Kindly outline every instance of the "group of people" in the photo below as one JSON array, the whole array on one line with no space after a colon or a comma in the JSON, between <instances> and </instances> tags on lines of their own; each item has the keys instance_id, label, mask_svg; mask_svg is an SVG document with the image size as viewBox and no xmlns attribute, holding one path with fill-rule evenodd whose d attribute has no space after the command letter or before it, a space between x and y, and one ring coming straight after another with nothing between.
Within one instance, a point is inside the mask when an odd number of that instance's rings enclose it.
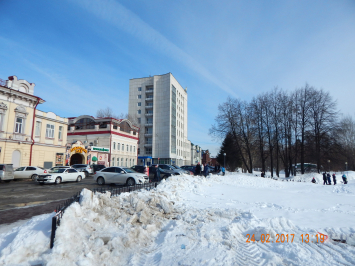
<instances>
[{"instance_id":1,"label":"group of people","mask_svg":"<svg viewBox=\"0 0 355 266\"><path fill-rule=\"evenodd\" d=\"M336 176L334 172L332 176L330 174L331 173L328 173L324 172L323 175L323 185L331 185L331 177L332 177L333 181L333 184L336 185ZM346 184L347 184L347 178L345 174L342 175L343 183ZM312 183L316 183L316 181L314 177L313 176Z\"/></svg>"},{"instance_id":2,"label":"group of people","mask_svg":"<svg viewBox=\"0 0 355 266\"><path fill-rule=\"evenodd\" d=\"M195 173L193 174L200 176L202 175L206 177L209 173L209 165L207 164L201 164L198 162L195 168ZM222 167L218 164L215 168L215 172L218 173L221 171L223 176L225 175L225 169L224 167L220 168Z\"/></svg>"}]
</instances>

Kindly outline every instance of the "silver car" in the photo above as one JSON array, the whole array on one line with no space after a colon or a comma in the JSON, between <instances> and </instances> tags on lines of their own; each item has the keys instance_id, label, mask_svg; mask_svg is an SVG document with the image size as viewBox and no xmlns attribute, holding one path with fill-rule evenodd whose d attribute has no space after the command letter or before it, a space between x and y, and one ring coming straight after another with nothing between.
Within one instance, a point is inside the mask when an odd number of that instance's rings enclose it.
<instances>
[{"instance_id":1,"label":"silver car","mask_svg":"<svg viewBox=\"0 0 355 266\"><path fill-rule=\"evenodd\" d=\"M90 176L88 175L93 173L93 170L90 165L84 164L75 164L71 165L71 167L76 169L78 172L82 172L85 174L85 178L86 177Z\"/></svg>"},{"instance_id":2,"label":"silver car","mask_svg":"<svg viewBox=\"0 0 355 266\"><path fill-rule=\"evenodd\" d=\"M132 186L136 184L143 184L149 182L148 176L144 174L140 173L137 172L130 168L124 167L109 167L99 171L97 171L93 178L99 185L110 184L127 184L128 186Z\"/></svg>"},{"instance_id":3,"label":"silver car","mask_svg":"<svg viewBox=\"0 0 355 266\"><path fill-rule=\"evenodd\" d=\"M36 180L37 176L44 173L44 169L39 167L31 166L23 166L25 167L20 167L15 170L14 173L14 179L31 179L34 181Z\"/></svg>"}]
</instances>

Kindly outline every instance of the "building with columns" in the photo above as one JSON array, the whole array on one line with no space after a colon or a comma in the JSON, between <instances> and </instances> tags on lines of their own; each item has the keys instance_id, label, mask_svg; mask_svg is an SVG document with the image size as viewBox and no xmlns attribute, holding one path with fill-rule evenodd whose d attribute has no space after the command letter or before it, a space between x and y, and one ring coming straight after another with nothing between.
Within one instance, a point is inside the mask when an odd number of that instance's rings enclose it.
<instances>
[{"instance_id":1,"label":"building with columns","mask_svg":"<svg viewBox=\"0 0 355 266\"><path fill-rule=\"evenodd\" d=\"M13 164L14 168L22 166L37 166L47 168L57 165L63 165L64 154L66 150L65 146L67 142L67 119L59 116L51 112L44 112L37 109L39 105L46 102L39 97L34 95L34 90L35 84L24 80L19 79L15 76L11 76L5 81L0 79L0 163Z\"/></svg>"}]
</instances>

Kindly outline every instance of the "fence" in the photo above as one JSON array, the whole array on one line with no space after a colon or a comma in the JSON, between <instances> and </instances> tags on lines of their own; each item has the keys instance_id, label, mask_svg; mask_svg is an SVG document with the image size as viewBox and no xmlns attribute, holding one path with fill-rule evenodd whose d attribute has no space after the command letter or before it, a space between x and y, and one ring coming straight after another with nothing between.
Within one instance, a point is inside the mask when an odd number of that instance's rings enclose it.
<instances>
[{"instance_id":1,"label":"fence","mask_svg":"<svg viewBox=\"0 0 355 266\"><path fill-rule=\"evenodd\" d=\"M60 221L64 213L65 209L75 202L79 202L80 198L80 191L73 196L62 204L57 207L55 211L56 213L54 217L52 217L52 228L50 242L50 248L52 249L54 245L55 233L58 226L60 226ZM156 182L152 183L147 183L140 185L140 184L132 186L127 187L113 188L98 188L93 190L94 193L98 192L103 193L109 192L111 193L111 197L120 195L122 193L130 192L143 189L148 190L150 190L156 188L159 183L160 182Z\"/></svg>"}]
</instances>

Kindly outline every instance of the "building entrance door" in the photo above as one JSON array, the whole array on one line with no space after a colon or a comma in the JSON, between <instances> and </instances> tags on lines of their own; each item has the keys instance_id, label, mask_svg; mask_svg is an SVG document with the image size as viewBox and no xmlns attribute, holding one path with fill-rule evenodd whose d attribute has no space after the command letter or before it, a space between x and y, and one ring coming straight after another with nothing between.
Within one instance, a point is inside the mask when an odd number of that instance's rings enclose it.
<instances>
[{"instance_id":1,"label":"building entrance door","mask_svg":"<svg viewBox=\"0 0 355 266\"><path fill-rule=\"evenodd\" d=\"M77 164L85 164L84 159L84 158L81 154L77 153L75 154L73 154L70 159L70 165Z\"/></svg>"},{"instance_id":2,"label":"building entrance door","mask_svg":"<svg viewBox=\"0 0 355 266\"><path fill-rule=\"evenodd\" d=\"M14 152L13 150L12 158L12 162L14 170L19 167L20 167L21 152L17 150L15 150Z\"/></svg>"}]
</instances>

